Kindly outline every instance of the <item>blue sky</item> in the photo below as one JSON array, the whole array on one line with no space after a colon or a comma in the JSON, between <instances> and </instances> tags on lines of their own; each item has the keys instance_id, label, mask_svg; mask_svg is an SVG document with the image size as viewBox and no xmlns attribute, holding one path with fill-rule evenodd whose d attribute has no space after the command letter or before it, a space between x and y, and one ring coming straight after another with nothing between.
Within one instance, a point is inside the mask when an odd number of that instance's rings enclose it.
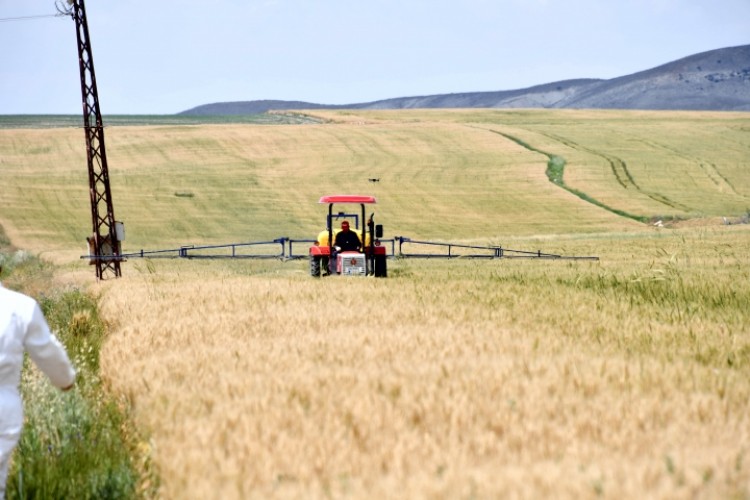
<instances>
[{"instance_id":1,"label":"blue sky","mask_svg":"<svg viewBox=\"0 0 750 500\"><path fill-rule=\"evenodd\" d=\"M170 114L211 102L265 99L298 100L328 104L358 103L394 97L476 91L508 90L572 78L612 78L647 69L696 53L731 46L750 44L750 0L376 0L365 2L354 0L86 0L86 4L101 108L104 114ZM0 114L80 114L81 102L74 23L69 17L10 21L6 18L55 14L54 0L0 0Z\"/></svg>"}]
</instances>

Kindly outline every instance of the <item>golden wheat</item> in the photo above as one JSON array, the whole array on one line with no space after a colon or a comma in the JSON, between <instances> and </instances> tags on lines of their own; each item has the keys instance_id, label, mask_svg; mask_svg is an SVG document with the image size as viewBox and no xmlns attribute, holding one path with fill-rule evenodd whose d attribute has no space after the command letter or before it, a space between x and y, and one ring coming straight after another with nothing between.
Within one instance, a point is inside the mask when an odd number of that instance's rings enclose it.
<instances>
[{"instance_id":1,"label":"golden wheat","mask_svg":"<svg viewBox=\"0 0 750 500\"><path fill-rule=\"evenodd\" d=\"M745 458L750 437L750 336L747 312L729 298L726 304L710 304L725 292L742 301L750 297L748 258L738 249L750 242L750 232L733 229L726 231L686 232L625 237L615 249L607 241L569 240L570 248L599 250L603 262L485 261L399 261L391 265L392 278L312 280L301 263L163 263L104 286L104 310L115 326L103 353L103 371L115 390L128 396L139 423L151 432L154 459L162 475L164 498L335 497L377 498L478 497L715 497L747 494L750 469ZM703 287L710 274L714 287Z\"/></svg>"}]
</instances>

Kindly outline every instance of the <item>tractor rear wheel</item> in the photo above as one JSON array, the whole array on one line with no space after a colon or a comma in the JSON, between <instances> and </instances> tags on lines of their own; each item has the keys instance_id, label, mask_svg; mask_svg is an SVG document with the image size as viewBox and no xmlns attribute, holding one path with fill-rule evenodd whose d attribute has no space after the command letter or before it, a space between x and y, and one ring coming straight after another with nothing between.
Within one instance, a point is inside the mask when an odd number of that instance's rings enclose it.
<instances>
[{"instance_id":1,"label":"tractor rear wheel","mask_svg":"<svg viewBox=\"0 0 750 500\"><path fill-rule=\"evenodd\" d=\"M374 265L374 277L387 277L387 255L376 255Z\"/></svg>"},{"instance_id":2,"label":"tractor rear wheel","mask_svg":"<svg viewBox=\"0 0 750 500\"><path fill-rule=\"evenodd\" d=\"M321 256L314 256L310 255L310 275L313 277L320 277L321 273Z\"/></svg>"}]
</instances>

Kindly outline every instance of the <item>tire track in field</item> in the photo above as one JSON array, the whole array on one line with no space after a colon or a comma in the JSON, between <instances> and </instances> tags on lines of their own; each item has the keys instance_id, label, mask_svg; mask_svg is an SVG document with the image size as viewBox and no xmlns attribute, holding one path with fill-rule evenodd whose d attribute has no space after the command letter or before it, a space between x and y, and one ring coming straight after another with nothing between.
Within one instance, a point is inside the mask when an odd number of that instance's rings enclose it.
<instances>
[{"instance_id":1,"label":"tire track in field","mask_svg":"<svg viewBox=\"0 0 750 500\"><path fill-rule=\"evenodd\" d=\"M558 156L536 148L518 138L496 130L488 129L482 129L499 135L513 142L530 151L546 156L548 160L547 177L550 182L587 202L617 215L644 223L649 223L648 217L637 215L609 206L585 193L566 185L563 178L564 170L564 158L558 175L552 175L550 166L560 157Z\"/></svg>"},{"instance_id":2,"label":"tire track in field","mask_svg":"<svg viewBox=\"0 0 750 500\"><path fill-rule=\"evenodd\" d=\"M569 147L576 150L585 152L589 154L603 158L608 163L613 174L616 180L623 188L628 189L632 187L640 191L641 189L635 181L628 169L625 161L619 158L586 148L565 138L548 133L541 133L541 134Z\"/></svg>"},{"instance_id":3,"label":"tire track in field","mask_svg":"<svg viewBox=\"0 0 750 500\"><path fill-rule=\"evenodd\" d=\"M629 170L625 161L621 158L598 151L581 145L563 137L548 133L541 133L541 134L569 147L572 149L584 152L593 156L597 156L604 159L609 165L617 181L624 189L628 189L632 188L656 202L677 210L692 212L691 208L683 204L670 199L662 194L642 189L635 180Z\"/></svg>"},{"instance_id":4,"label":"tire track in field","mask_svg":"<svg viewBox=\"0 0 750 500\"><path fill-rule=\"evenodd\" d=\"M655 149L660 149L669 152L670 154L686 160L691 163L696 163L722 194L727 191L739 197L748 199L748 196L739 193L731 182L723 175L715 164L709 161L691 156L669 146L651 141L642 139L641 142Z\"/></svg>"}]
</instances>

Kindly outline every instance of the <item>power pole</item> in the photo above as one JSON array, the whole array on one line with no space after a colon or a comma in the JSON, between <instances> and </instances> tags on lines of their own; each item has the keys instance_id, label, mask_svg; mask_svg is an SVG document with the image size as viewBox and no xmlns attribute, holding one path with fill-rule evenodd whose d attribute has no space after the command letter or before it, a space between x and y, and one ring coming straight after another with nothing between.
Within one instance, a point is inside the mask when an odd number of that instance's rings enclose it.
<instances>
[{"instance_id":1,"label":"power pole","mask_svg":"<svg viewBox=\"0 0 750 500\"><path fill-rule=\"evenodd\" d=\"M93 58L85 9L84 0L67 0L68 6L64 8L64 12L70 14L76 24L83 110L83 121L86 140L93 234L88 238L92 264L96 266L96 278L103 280L113 276L120 277L121 250L113 208L109 179L104 137L104 130L98 96Z\"/></svg>"}]
</instances>

